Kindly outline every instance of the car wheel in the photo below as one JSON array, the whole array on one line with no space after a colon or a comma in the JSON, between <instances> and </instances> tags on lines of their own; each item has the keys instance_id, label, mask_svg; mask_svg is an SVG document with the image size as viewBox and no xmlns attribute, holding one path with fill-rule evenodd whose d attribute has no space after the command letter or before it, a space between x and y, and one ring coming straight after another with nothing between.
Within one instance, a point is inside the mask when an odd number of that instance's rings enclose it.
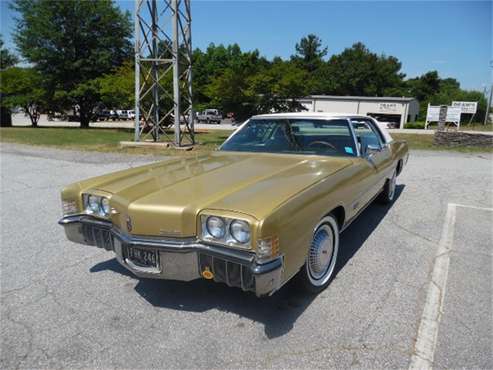
<instances>
[{"instance_id":1,"label":"car wheel","mask_svg":"<svg viewBox=\"0 0 493 370\"><path fill-rule=\"evenodd\" d=\"M336 220L331 214L321 220L315 229L305 264L299 273L299 280L303 289L311 293L318 293L328 286L333 276L338 254L339 242L339 228Z\"/></svg>"},{"instance_id":2,"label":"car wheel","mask_svg":"<svg viewBox=\"0 0 493 370\"><path fill-rule=\"evenodd\" d=\"M382 203L385 204L389 204L393 202L395 197L396 183L397 172L398 171L394 170L391 178L387 180L381 193L378 200Z\"/></svg>"}]
</instances>

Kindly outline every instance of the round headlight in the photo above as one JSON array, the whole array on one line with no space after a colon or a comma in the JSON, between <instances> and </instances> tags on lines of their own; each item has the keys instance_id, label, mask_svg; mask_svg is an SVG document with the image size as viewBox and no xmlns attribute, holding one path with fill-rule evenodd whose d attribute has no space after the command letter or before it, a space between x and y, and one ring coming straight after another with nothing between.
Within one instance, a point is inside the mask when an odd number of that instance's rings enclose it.
<instances>
[{"instance_id":1,"label":"round headlight","mask_svg":"<svg viewBox=\"0 0 493 370\"><path fill-rule=\"evenodd\" d=\"M230 230L231 234L236 241L240 243L245 244L249 242L250 240L250 228L248 223L244 221L238 220L236 220L232 222L230 226Z\"/></svg>"},{"instance_id":2,"label":"round headlight","mask_svg":"<svg viewBox=\"0 0 493 370\"><path fill-rule=\"evenodd\" d=\"M206 223L207 232L212 236L217 239L222 239L225 235L225 223L223 219L219 217L212 216L207 218Z\"/></svg>"},{"instance_id":3,"label":"round headlight","mask_svg":"<svg viewBox=\"0 0 493 370\"><path fill-rule=\"evenodd\" d=\"M88 208L88 210L94 213L98 213L100 209L99 197L93 195L89 195L87 204Z\"/></svg>"},{"instance_id":4,"label":"round headlight","mask_svg":"<svg viewBox=\"0 0 493 370\"><path fill-rule=\"evenodd\" d=\"M101 210L104 215L107 216L109 215L111 210L108 198L104 197L102 197L101 200Z\"/></svg>"}]
</instances>

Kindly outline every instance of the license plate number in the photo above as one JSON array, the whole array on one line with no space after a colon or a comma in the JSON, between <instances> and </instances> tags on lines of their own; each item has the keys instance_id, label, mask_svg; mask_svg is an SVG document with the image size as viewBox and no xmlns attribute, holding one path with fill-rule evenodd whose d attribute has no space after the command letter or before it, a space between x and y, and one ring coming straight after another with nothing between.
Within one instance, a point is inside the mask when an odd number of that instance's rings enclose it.
<instances>
[{"instance_id":1,"label":"license plate number","mask_svg":"<svg viewBox=\"0 0 493 370\"><path fill-rule=\"evenodd\" d=\"M159 268L159 263L158 254L156 250L138 248L134 247L128 247L128 258L135 264L142 267L152 267Z\"/></svg>"}]
</instances>

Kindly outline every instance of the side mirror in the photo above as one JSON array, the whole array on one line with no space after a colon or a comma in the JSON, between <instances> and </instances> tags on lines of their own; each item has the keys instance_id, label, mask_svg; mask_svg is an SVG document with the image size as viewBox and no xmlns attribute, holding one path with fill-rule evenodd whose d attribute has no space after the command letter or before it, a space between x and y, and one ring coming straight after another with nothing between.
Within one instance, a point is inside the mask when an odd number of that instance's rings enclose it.
<instances>
[{"instance_id":1,"label":"side mirror","mask_svg":"<svg viewBox=\"0 0 493 370\"><path fill-rule=\"evenodd\" d=\"M361 154L365 157L370 157L376 153L381 152L382 150L382 148L378 145L372 144L368 144L366 145L362 145L361 148Z\"/></svg>"},{"instance_id":2,"label":"side mirror","mask_svg":"<svg viewBox=\"0 0 493 370\"><path fill-rule=\"evenodd\" d=\"M369 155L376 152L380 152L381 151L381 147L377 145L375 145L369 144L371 145L367 145L366 150L366 154Z\"/></svg>"},{"instance_id":3,"label":"side mirror","mask_svg":"<svg viewBox=\"0 0 493 370\"><path fill-rule=\"evenodd\" d=\"M382 149L379 145L373 144L367 137L363 136L361 137L360 138L361 150L361 154L364 156L368 157L377 152L380 152Z\"/></svg>"}]
</instances>

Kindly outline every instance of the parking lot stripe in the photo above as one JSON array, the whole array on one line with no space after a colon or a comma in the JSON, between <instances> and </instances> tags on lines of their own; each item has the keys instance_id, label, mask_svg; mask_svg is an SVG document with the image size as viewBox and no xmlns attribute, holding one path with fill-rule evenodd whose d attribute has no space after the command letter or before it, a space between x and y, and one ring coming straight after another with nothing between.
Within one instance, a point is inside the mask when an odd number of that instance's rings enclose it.
<instances>
[{"instance_id":1,"label":"parking lot stripe","mask_svg":"<svg viewBox=\"0 0 493 370\"><path fill-rule=\"evenodd\" d=\"M439 323L441 318L450 261L450 253L453 243L454 229L456 217L456 204L449 203L448 205L441 236L435 257L433 269L428 289L417 337L414 352L411 359L409 369L431 369L433 364L434 355L438 336Z\"/></svg>"},{"instance_id":2,"label":"parking lot stripe","mask_svg":"<svg viewBox=\"0 0 493 370\"><path fill-rule=\"evenodd\" d=\"M456 208L458 207L486 211L493 211L493 208L473 206L451 203L448 204L441 236L435 257L433 269L429 285L416 341L415 348L410 364L409 369L432 369L437 340L440 320L442 315L449 267L450 263L450 253L452 249L454 236L454 231L456 219Z\"/></svg>"},{"instance_id":3,"label":"parking lot stripe","mask_svg":"<svg viewBox=\"0 0 493 370\"><path fill-rule=\"evenodd\" d=\"M474 206L468 205L463 205L461 204L449 203L455 205L456 207L467 208L478 210L491 211L493 211L493 208L483 207Z\"/></svg>"}]
</instances>

